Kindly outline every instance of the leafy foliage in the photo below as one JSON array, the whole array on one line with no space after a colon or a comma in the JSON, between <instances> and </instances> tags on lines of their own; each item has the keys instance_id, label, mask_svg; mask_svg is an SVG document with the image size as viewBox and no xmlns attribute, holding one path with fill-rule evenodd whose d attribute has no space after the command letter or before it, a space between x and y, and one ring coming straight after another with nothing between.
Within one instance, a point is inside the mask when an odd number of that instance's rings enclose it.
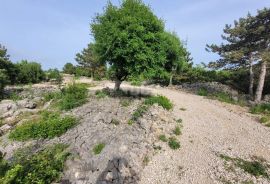
<instances>
[{"instance_id":1,"label":"leafy foliage","mask_svg":"<svg viewBox=\"0 0 270 184\"><path fill-rule=\"evenodd\" d=\"M150 8L144 4L141 0L125 0L118 8L110 3L109 3L102 14L97 15L91 25L91 30L95 40L95 50L97 53L101 62L108 62L112 70L113 70L114 78L119 81L124 81L129 75L137 75L144 73L149 76L158 75L164 70L165 56L165 51L160 48L162 41L162 35L164 31L164 23L154 15Z\"/></svg>"},{"instance_id":2,"label":"leafy foliage","mask_svg":"<svg viewBox=\"0 0 270 184\"><path fill-rule=\"evenodd\" d=\"M17 76L17 82L22 84L33 83L37 83L41 81L45 78L45 74L42 69L40 64L35 62L29 62L26 60L22 60L22 61L16 64L16 66L18 69L19 70Z\"/></svg>"},{"instance_id":3,"label":"leafy foliage","mask_svg":"<svg viewBox=\"0 0 270 184\"><path fill-rule=\"evenodd\" d=\"M6 74L5 70L1 69L0 70L0 101L4 96L3 92L4 94L4 89L6 85L7 83L8 85L8 76Z\"/></svg>"},{"instance_id":4,"label":"leafy foliage","mask_svg":"<svg viewBox=\"0 0 270 184\"><path fill-rule=\"evenodd\" d=\"M53 112L45 111L45 113L44 111L40 120L36 122L30 121L18 126L9 134L9 138L13 140L21 141L25 141L31 139L50 138L50 139L61 135L67 131L69 129L75 126L77 122L75 118L70 116L61 117L59 113L55 112Z\"/></svg>"},{"instance_id":5,"label":"leafy foliage","mask_svg":"<svg viewBox=\"0 0 270 184\"><path fill-rule=\"evenodd\" d=\"M181 135L181 129L179 125L177 126L176 126L173 132L175 135Z\"/></svg>"},{"instance_id":6,"label":"leafy foliage","mask_svg":"<svg viewBox=\"0 0 270 184\"><path fill-rule=\"evenodd\" d=\"M69 155L65 150L67 146L62 144L58 144L47 148L37 153L33 154L26 150L19 150L15 155L12 163L8 165L8 169L2 170L0 171L4 171L4 175L0 178L0 183L6 184L10 184L14 183L19 184L42 183L50 183L59 181L62 172L64 168L65 161Z\"/></svg>"},{"instance_id":7,"label":"leafy foliage","mask_svg":"<svg viewBox=\"0 0 270 184\"><path fill-rule=\"evenodd\" d=\"M170 148L175 150L180 148L180 144L177 140L176 138L172 137L170 137L169 140L168 144Z\"/></svg>"},{"instance_id":8,"label":"leafy foliage","mask_svg":"<svg viewBox=\"0 0 270 184\"><path fill-rule=\"evenodd\" d=\"M61 84L62 80L62 76L59 70L57 69L49 69L47 72L47 79L52 80L54 80L57 84Z\"/></svg>"},{"instance_id":9,"label":"leafy foliage","mask_svg":"<svg viewBox=\"0 0 270 184\"><path fill-rule=\"evenodd\" d=\"M109 94L106 90L97 90L95 93L96 97L99 99L104 98L110 95Z\"/></svg>"},{"instance_id":10,"label":"leafy foliage","mask_svg":"<svg viewBox=\"0 0 270 184\"><path fill-rule=\"evenodd\" d=\"M164 141L162 142L167 142L168 141L167 137L163 134L159 136L159 140Z\"/></svg>"},{"instance_id":11,"label":"leafy foliage","mask_svg":"<svg viewBox=\"0 0 270 184\"><path fill-rule=\"evenodd\" d=\"M173 104L172 103L168 98L164 96L159 95L157 96L152 96L146 99L144 103L144 104L149 105L157 104L167 110L169 110L173 108Z\"/></svg>"},{"instance_id":12,"label":"leafy foliage","mask_svg":"<svg viewBox=\"0 0 270 184\"><path fill-rule=\"evenodd\" d=\"M70 74L75 74L75 69L76 69L74 65L71 63L66 63L63 68L63 73Z\"/></svg>"},{"instance_id":13,"label":"leafy foliage","mask_svg":"<svg viewBox=\"0 0 270 184\"><path fill-rule=\"evenodd\" d=\"M86 86L82 84L78 84L74 83L63 89L61 93L61 97L59 101L59 106L61 110L69 110L79 106L87 102L88 91Z\"/></svg>"}]
</instances>

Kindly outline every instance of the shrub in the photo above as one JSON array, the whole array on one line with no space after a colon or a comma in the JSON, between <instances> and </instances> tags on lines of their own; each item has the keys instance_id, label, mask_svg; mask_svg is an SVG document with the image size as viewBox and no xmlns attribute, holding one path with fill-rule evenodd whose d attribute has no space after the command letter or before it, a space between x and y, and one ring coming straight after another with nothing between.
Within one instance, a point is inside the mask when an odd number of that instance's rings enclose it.
<instances>
[{"instance_id":1,"label":"shrub","mask_svg":"<svg viewBox=\"0 0 270 184\"><path fill-rule=\"evenodd\" d=\"M182 123L182 119L181 118L175 121L178 123Z\"/></svg>"},{"instance_id":2,"label":"shrub","mask_svg":"<svg viewBox=\"0 0 270 184\"><path fill-rule=\"evenodd\" d=\"M153 96L149 97L145 100L144 104L149 105L157 104L167 110L169 110L173 108L173 105L168 98L164 96L159 95L157 96Z\"/></svg>"},{"instance_id":3,"label":"shrub","mask_svg":"<svg viewBox=\"0 0 270 184\"><path fill-rule=\"evenodd\" d=\"M103 143L99 143L101 144L97 144L93 149L94 154L96 155L101 153L105 146L105 144Z\"/></svg>"},{"instance_id":4,"label":"shrub","mask_svg":"<svg viewBox=\"0 0 270 184\"><path fill-rule=\"evenodd\" d=\"M9 138L13 140L21 141L25 141L31 139L50 138L50 139L61 135L67 131L69 129L75 126L76 124L76 120L75 118L70 116L66 116L62 118L59 113L46 111L44 112L43 112L39 121L35 122L30 121L18 126L9 134Z\"/></svg>"},{"instance_id":5,"label":"shrub","mask_svg":"<svg viewBox=\"0 0 270 184\"><path fill-rule=\"evenodd\" d=\"M139 106L132 115L132 118L130 118L134 121L136 121L141 117L148 111L149 107L149 106L143 104Z\"/></svg>"},{"instance_id":6,"label":"shrub","mask_svg":"<svg viewBox=\"0 0 270 184\"><path fill-rule=\"evenodd\" d=\"M176 126L173 132L175 135L181 135L181 130L180 126Z\"/></svg>"},{"instance_id":7,"label":"shrub","mask_svg":"<svg viewBox=\"0 0 270 184\"><path fill-rule=\"evenodd\" d=\"M64 164L69 155L65 150L67 146L62 144L58 144L53 146L48 147L42 151L34 154L29 154L29 151L20 150L15 153L14 160L9 166L9 170L6 171L4 177L0 178L0 183L6 184L13 183L21 184L40 183L49 183L58 182L61 176L61 172L62 172L64 168Z\"/></svg>"},{"instance_id":8,"label":"shrub","mask_svg":"<svg viewBox=\"0 0 270 184\"><path fill-rule=\"evenodd\" d=\"M88 91L85 85L72 83L74 84L72 84L62 90L61 98L59 102L59 106L61 110L69 110L79 106L87 102Z\"/></svg>"},{"instance_id":9,"label":"shrub","mask_svg":"<svg viewBox=\"0 0 270 184\"><path fill-rule=\"evenodd\" d=\"M62 76L58 69L49 69L47 72L47 79L51 81L55 81L57 84L61 84L62 80Z\"/></svg>"},{"instance_id":10,"label":"shrub","mask_svg":"<svg viewBox=\"0 0 270 184\"><path fill-rule=\"evenodd\" d=\"M60 99L61 97L61 93L59 92L48 92L50 93L45 93L43 97L46 102L47 102L54 99Z\"/></svg>"},{"instance_id":11,"label":"shrub","mask_svg":"<svg viewBox=\"0 0 270 184\"><path fill-rule=\"evenodd\" d=\"M172 137L170 138L169 139L169 140L168 144L170 148L175 150L180 148L180 143L175 139L177 138Z\"/></svg>"},{"instance_id":12,"label":"shrub","mask_svg":"<svg viewBox=\"0 0 270 184\"><path fill-rule=\"evenodd\" d=\"M199 96L208 96L208 92L207 89L203 88L200 88L197 93Z\"/></svg>"},{"instance_id":13,"label":"shrub","mask_svg":"<svg viewBox=\"0 0 270 184\"><path fill-rule=\"evenodd\" d=\"M164 134L159 136L159 140L164 141L162 142L167 142L168 140Z\"/></svg>"},{"instance_id":14,"label":"shrub","mask_svg":"<svg viewBox=\"0 0 270 184\"><path fill-rule=\"evenodd\" d=\"M45 76L45 74L42 69L40 64L35 62L29 62L26 60L24 60L16 64L16 66L18 70L17 79L17 83L23 83L21 84L32 83L37 83L43 80Z\"/></svg>"}]
</instances>

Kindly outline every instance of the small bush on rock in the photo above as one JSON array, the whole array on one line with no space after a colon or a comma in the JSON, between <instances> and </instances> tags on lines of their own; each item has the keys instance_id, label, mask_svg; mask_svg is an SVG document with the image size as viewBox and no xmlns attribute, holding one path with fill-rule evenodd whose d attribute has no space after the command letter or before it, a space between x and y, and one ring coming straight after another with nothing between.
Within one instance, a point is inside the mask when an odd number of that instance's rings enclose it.
<instances>
[{"instance_id":1,"label":"small bush on rock","mask_svg":"<svg viewBox=\"0 0 270 184\"><path fill-rule=\"evenodd\" d=\"M159 140L164 141L162 142L167 142L168 140L164 134L159 136Z\"/></svg>"},{"instance_id":2,"label":"small bush on rock","mask_svg":"<svg viewBox=\"0 0 270 184\"><path fill-rule=\"evenodd\" d=\"M34 154L29 154L29 151L20 150L16 152L12 162L8 166L9 170L0 170L5 172L2 178L0 174L0 183L7 184L23 184L38 183L43 184L48 183L59 182L60 177L62 172L64 168L64 164L66 160L69 155L65 150L67 146L62 144L58 144L53 146L45 148L44 150Z\"/></svg>"},{"instance_id":3,"label":"small bush on rock","mask_svg":"<svg viewBox=\"0 0 270 184\"><path fill-rule=\"evenodd\" d=\"M41 118L39 121L35 122L30 121L18 126L10 133L9 138L13 140L21 141L25 141L30 139L51 138L62 135L64 133L69 129L75 126L77 122L75 118L71 116L69 116L61 117L59 113L46 111L42 113Z\"/></svg>"},{"instance_id":4,"label":"small bush on rock","mask_svg":"<svg viewBox=\"0 0 270 184\"><path fill-rule=\"evenodd\" d=\"M168 139L170 140L169 141L168 144L170 148L175 150L180 148L180 144L177 140L176 138L172 137Z\"/></svg>"},{"instance_id":5,"label":"small bush on rock","mask_svg":"<svg viewBox=\"0 0 270 184\"><path fill-rule=\"evenodd\" d=\"M62 90L61 98L59 102L59 106L61 110L69 110L79 106L87 102L88 91L85 85L72 83L74 84L72 84Z\"/></svg>"}]
</instances>

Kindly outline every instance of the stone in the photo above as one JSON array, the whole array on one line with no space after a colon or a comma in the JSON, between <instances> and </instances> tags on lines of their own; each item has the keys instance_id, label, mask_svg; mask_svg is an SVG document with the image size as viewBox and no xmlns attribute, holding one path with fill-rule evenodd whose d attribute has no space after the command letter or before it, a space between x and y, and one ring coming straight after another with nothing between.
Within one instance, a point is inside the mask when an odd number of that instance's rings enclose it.
<instances>
[{"instance_id":1,"label":"stone","mask_svg":"<svg viewBox=\"0 0 270 184\"><path fill-rule=\"evenodd\" d=\"M25 100L21 100L17 102L18 104L18 106L22 107L20 108L35 109L37 105L37 103L33 101L28 99L23 99Z\"/></svg>"},{"instance_id":2,"label":"stone","mask_svg":"<svg viewBox=\"0 0 270 184\"><path fill-rule=\"evenodd\" d=\"M0 135L3 135L4 134L12 128L10 125L6 124L0 127Z\"/></svg>"}]
</instances>

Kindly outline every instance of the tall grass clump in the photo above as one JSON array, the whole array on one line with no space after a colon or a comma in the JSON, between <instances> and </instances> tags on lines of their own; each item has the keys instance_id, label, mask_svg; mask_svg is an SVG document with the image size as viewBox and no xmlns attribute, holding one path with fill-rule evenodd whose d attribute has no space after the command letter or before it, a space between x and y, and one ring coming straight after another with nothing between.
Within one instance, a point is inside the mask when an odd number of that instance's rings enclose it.
<instances>
[{"instance_id":1,"label":"tall grass clump","mask_svg":"<svg viewBox=\"0 0 270 184\"><path fill-rule=\"evenodd\" d=\"M57 145L50 146L39 152L34 154L30 151L25 149L17 151L14 155L11 163L7 164L5 170L0 170L2 171L0 177L0 183L7 184L24 184L37 183L41 184L59 182L61 178L61 174L64 168L64 164L69 155L69 153L65 151L67 146L62 144L55 144ZM2 160L2 162L7 162Z\"/></svg>"},{"instance_id":2,"label":"tall grass clump","mask_svg":"<svg viewBox=\"0 0 270 184\"><path fill-rule=\"evenodd\" d=\"M252 107L251 107L250 111L252 112L250 113L257 114L270 114L270 106L269 102L268 104L264 103L266 104L259 104Z\"/></svg>"},{"instance_id":3,"label":"tall grass clump","mask_svg":"<svg viewBox=\"0 0 270 184\"><path fill-rule=\"evenodd\" d=\"M157 96L153 96L149 97L145 100L144 104L149 105L157 104L167 110L171 110L173 108L173 104L172 103L168 98L164 96L159 95Z\"/></svg>"},{"instance_id":4,"label":"tall grass clump","mask_svg":"<svg viewBox=\"0 0 270 184\"><path fill-rule=\"evenodd\" d=\"M21 141L25 141L31 139L49 138L50 139L59 136L63 134L69 129L75 126L77 122L75 118L71 116L67 116L63 117L60 116L60 113L56 112L52 112L46 111L42 113L40 120L36 121L30 121L18 126L9 134L9 138L12 140Z\"/></svg>"}]
</instances>

